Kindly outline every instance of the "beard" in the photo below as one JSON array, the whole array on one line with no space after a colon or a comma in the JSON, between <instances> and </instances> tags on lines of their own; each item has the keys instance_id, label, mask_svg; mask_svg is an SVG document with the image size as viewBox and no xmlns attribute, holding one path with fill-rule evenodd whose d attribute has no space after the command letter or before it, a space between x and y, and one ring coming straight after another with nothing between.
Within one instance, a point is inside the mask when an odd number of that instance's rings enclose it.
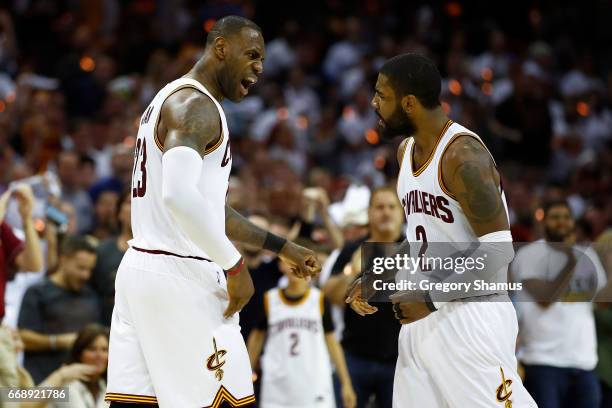
<instances>
[{"instance_id":1,"label":"beard","mask_svg":"<svg viewBox=\"0 0 612 408\"><path fill-rule=\"evenodd\" d=\"M566 238L571 232L569 232L565 234L561 233L556 230L548 229L550 228L545 228L544 233L545 237L548 242L563 242Z\"/></svg>"},{"instance_id":2,"label":"beard","mask_svg":"<svg viewBox=\"0 0 612 408\"><path fill-rule=\"evenodd\" d=\"M383 122L385 126L381 126L381 134L386 139L391 139L400 135L409 136L415 133L417 129L416 125L400 107L399 103L390 117L386 121L377 111L376 113Z\"/></svg>"}]
</instances>

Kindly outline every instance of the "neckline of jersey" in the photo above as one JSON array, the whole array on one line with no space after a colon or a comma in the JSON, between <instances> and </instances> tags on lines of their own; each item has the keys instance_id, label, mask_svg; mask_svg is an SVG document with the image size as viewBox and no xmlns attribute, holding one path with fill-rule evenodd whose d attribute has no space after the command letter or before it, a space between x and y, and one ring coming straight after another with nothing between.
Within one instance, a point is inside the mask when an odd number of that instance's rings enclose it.
<instances>
[{"instance_id":1,"label":"neckline of jersey","mask_svg":"<svg viewBox=\"0 0 612 408\"><path fill-rule=\"evenodd\" d=\"M287 305L290 306L296 306L300 305L305 302L308 297L310 293L310 286L303 295L299 298L295 299L291 299L285 295L284 290L285 289L279 288L279 296L282 302Z\"/></svg>"},{"instance_id":2,"label":"neckline of jersey","mask_svg":"<svg viewBox=\"0 0 612 408\"><path fill-rule=\"evenodd\" d=\"M411 147L410 156L410 165L413 176L416 177L423 173L426 169L430 163L432 161L436 151L441 140L450 127L454 123L450 118L441 131L436 140L436 142L426 161L416 170L414 168L414 148L415 144L414 140Z\"/></svg>"}]
</instances>

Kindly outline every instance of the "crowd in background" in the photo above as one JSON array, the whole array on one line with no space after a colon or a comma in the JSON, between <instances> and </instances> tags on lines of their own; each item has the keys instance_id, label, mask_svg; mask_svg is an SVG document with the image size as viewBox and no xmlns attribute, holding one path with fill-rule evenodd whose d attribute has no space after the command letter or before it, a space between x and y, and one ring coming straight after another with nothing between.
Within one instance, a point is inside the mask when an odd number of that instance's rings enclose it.
<instances>
[{"instance_id":1,"label":"crowd in background","mask_svg":"<svg viewBox=\"0 0 612 408\"><path fill-rule=\"evenodd\" d=\"M21 240L31 244L30 223L40 236L41 258L20 269L40 272L18 275L7 285L4 325L18 328L26 348L25 365L36 383L47 381L66 359L80 329L87 323L109 324L113 305L114 274L131 236L128 191L133 167L133 148L140 116L156 92L167 83L187 72L202 54L206 33L217 18L233 13L251 18L262 27L266 43L264 75L241 104L223 103L230 128L233 159L229 204L281 234L300 238L317 249L323 260L371 233L367 228L371 189L394 184L398 173L396 151L400 139L388 143L376 132L377 117L370 105L378 70L386 59L402 52L421 52L435 61L443 77L441 103L449 117L479 134L493 153L502 175L514 241L532 241L542 236L543 202L554 199L566 199L575 220L576 242L603 240L612 224L612 92L611 32L608 22L612 7L604 2L584 2L579 5L497 5L478 8L454 1L405 5L399 1L365 0L350 5L331 0L284 5L272 10L264 1L191 1L119 0L73 1L14 0L11 7L0 11L0 192L11 191L17 181L32 187L31 223L23 221L23 192L7 202L4 220ZM258 292L242 315L246 336L255 317L261 293L277 284L281 275L269 255L245 248ZM39 371L27 354L38 346L50 354ZM343 266L333 258L326 275L336 276L351 259L354 249L343 255ZM68 299L43 288L52 282L77 294ZM86 374L76 370L65 377L66 383ZM320 281L326 295L338 293ZM73 310L74 301L89 307ZM89 383L97 390L97 373ZM51 308L40 316L41 303ZM65 321L49 323L50 316ZM612 377L602 380L612 386Z\"/></svg>"}]
</instances>

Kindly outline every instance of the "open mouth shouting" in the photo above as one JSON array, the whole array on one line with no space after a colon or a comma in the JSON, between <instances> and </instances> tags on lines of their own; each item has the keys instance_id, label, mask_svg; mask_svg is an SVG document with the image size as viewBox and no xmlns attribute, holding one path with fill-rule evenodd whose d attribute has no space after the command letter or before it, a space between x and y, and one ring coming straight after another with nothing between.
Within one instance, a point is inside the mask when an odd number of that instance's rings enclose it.
<instances>
[{"instance_id":1,"label":"open mouth shouting","mask_svg":"<svg viewBox=\"0 0 612 408\"><path fill-rule=\"evenodd\" d=\"M240 81L240 90L243 97L247 95L250 87L254 85L257 81L257 77L246 77Z\"/></svg>"}]
</instances>

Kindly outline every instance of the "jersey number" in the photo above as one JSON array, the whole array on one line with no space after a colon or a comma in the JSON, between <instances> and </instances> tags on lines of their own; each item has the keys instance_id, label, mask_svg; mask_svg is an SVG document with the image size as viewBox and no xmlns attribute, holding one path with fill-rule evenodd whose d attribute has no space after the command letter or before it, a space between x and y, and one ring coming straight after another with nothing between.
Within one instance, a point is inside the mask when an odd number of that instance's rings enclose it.
<instances>
[{"instance_id":1,"label":"jersey number","mask_svg":"<svg viewBox=\"0 0 612 408\"><path fill-rule=\"evenodd\" d=\"M428 243L425 230L422 225L418 225L415 232L417 241L423 241L423 243L419 252L418 257L423 260L428 247ZM421 271L431 271L431 264L421 261Z\"/></svg>"},{"instance_id":2,"label":"jersey number","mask_svg":"<svg viewBox=\"0 0 612 408\"><path fill-rule=\"evenodd\" d=\"M138 138L136 144L136 146L132 182L132 198L144 197L146 190L147 175L146 168L147 153L146 150L146 140Z\"/></svg>"},{"instance_id":3,"label":"jersey number","mask_svg":"<svg viewBox=\"0 0 612 408\"><path fill-rule=\"evenodd\" d=\"M299 342L299 337L298 333L294 332L290 334L291 341L292 341L290 349L290 355L293 356L297 356L300 354L299 353L297 349Z\"/></svg>"}]
</instances>

